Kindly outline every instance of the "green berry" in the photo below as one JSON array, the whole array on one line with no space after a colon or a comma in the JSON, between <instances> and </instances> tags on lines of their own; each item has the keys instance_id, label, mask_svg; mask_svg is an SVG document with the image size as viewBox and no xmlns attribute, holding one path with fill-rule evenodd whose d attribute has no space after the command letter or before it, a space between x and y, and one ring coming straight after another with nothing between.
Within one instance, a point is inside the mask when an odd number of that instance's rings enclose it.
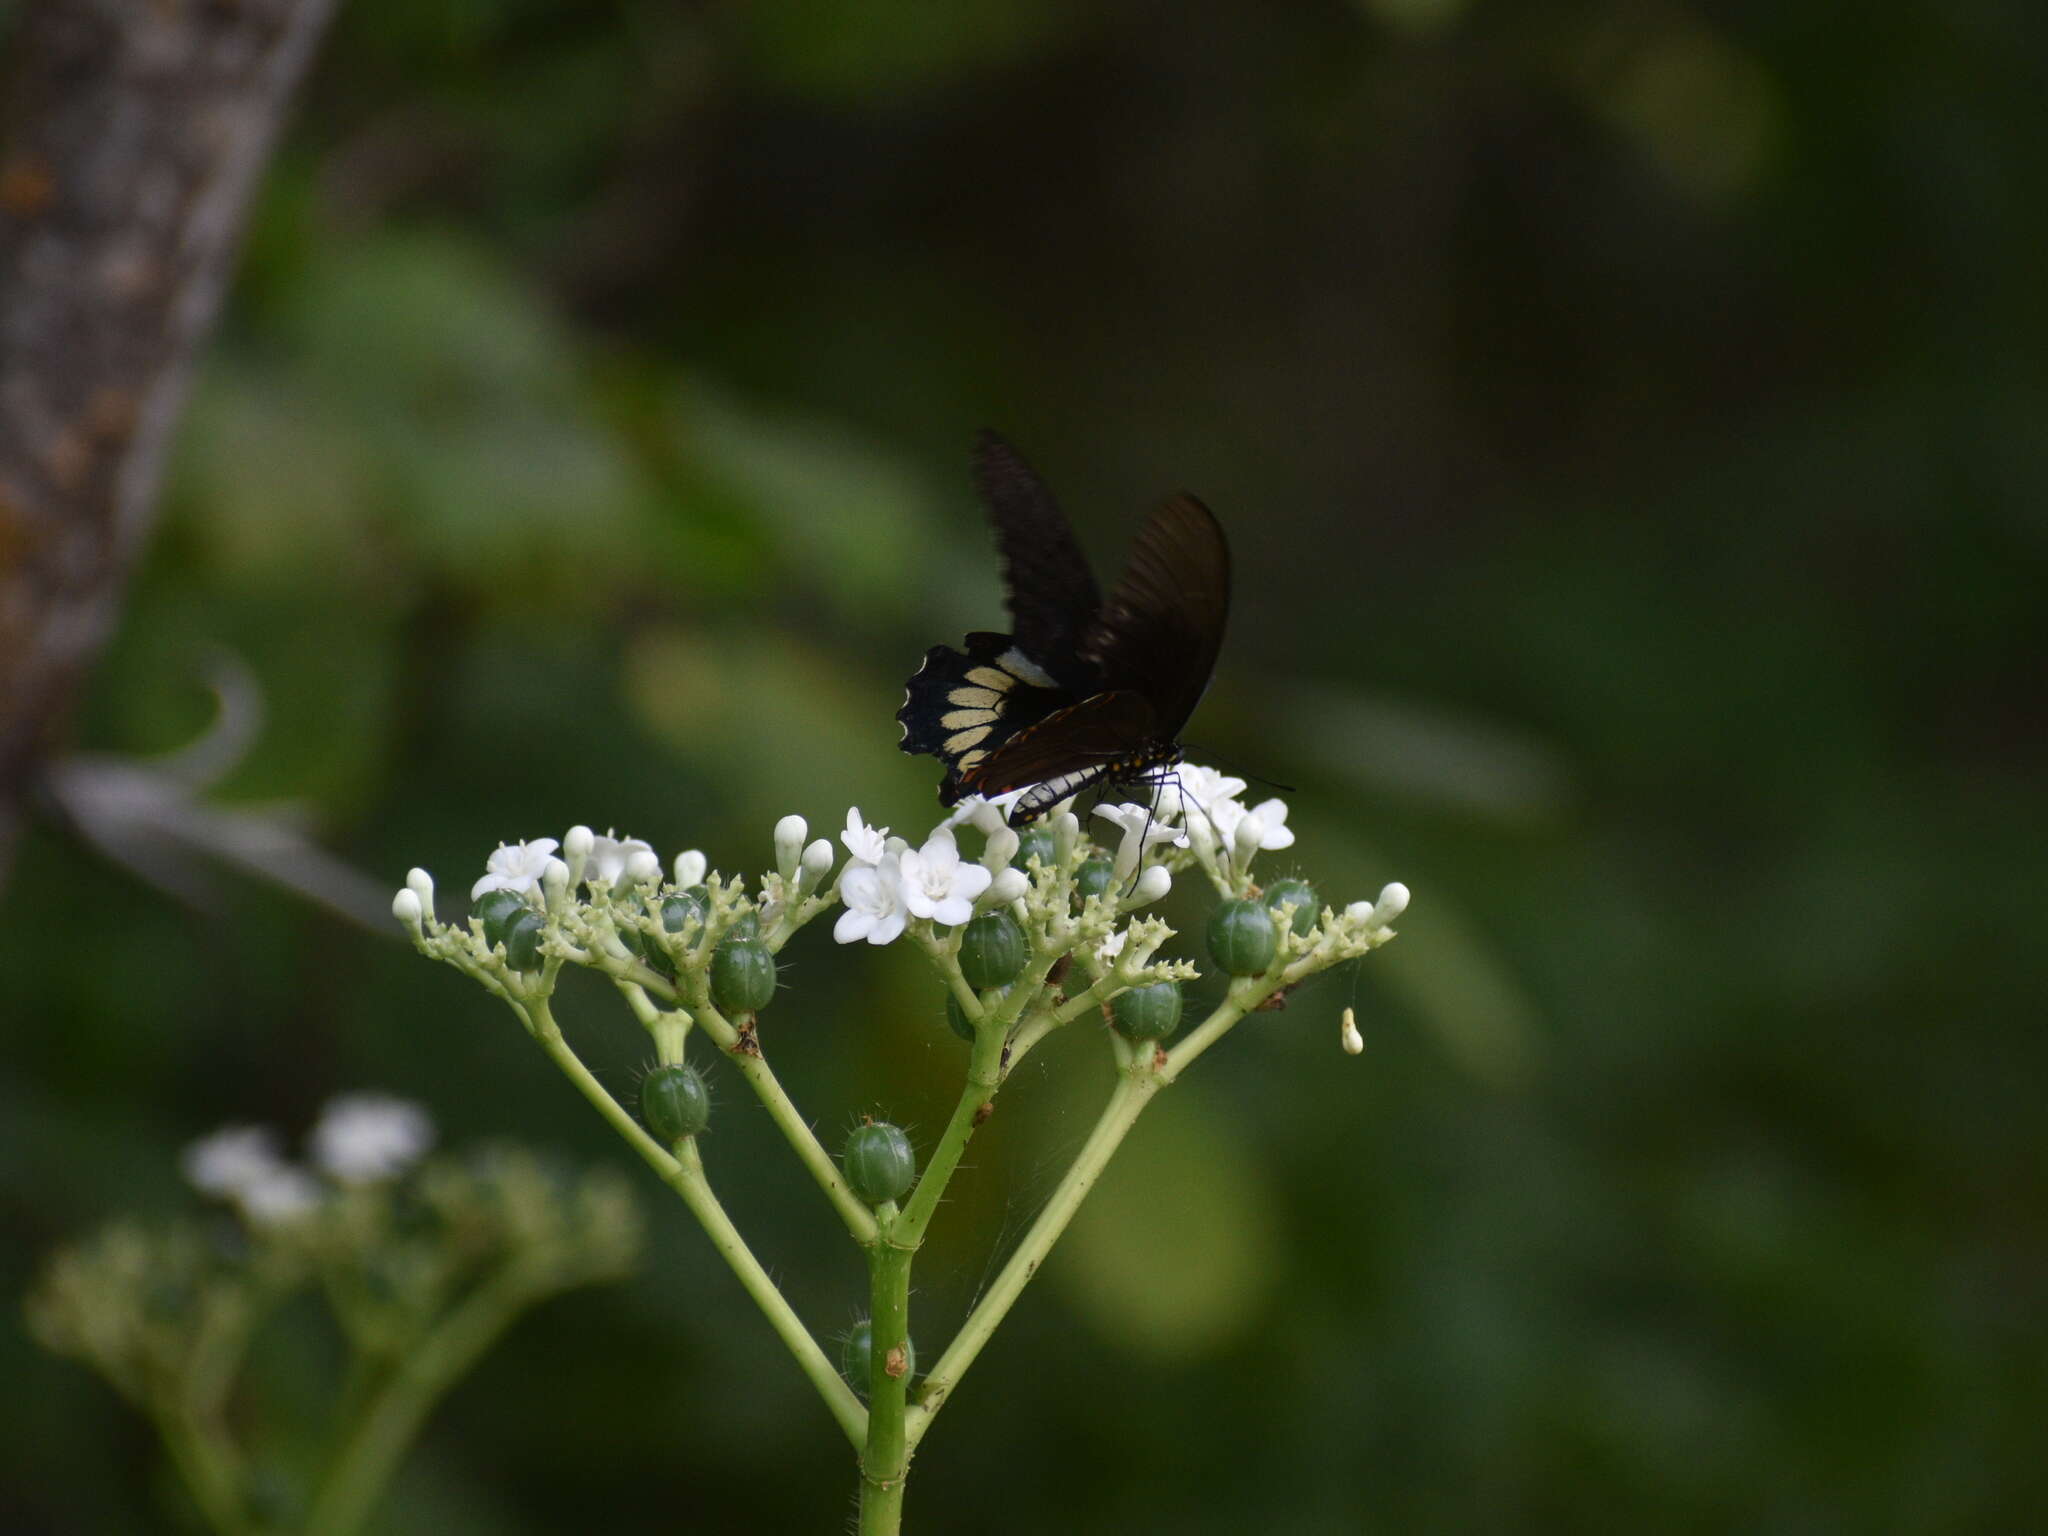
<instances>
[{"instance_id":1,"label":"green berry","mask_svg":"<svg viewBox=\"0 0 2048 1536\"><path fill-rule=\"evenodd\" d=\"M695 887L685 893L665 898L660 905L663 927L668 933L681 933L693 922L700 925L706 921L709 909L706 893L702 887Z\"/></svg>"},{"instance_id":2,"label":"green berry","mask_svg":"<svg viewBox=\"0 0 2048 1536\"><path fill-rule=\"evenodd\" d=\"M758 937L760 927L758 913L754 911L746 911L736 915L727 931L728 936L746 938Z\"/></svg>"},{"instance_id":3,"label":"green berry","mask_svg":"<svg viewBox=\"0 0 2048 1536\"><path fill-rule=\"evenodd\" d=\"M975 1025L967 1016L958 999L949 994L946 1000L946 1009L947 1021L951 1031L963 1040L974 1041L976 1034Z\"/></svg>"},{"instance_id":4,"label":"green berry","mask_svg":"<svg viewBox=\"0 0 2048 1536\"><path fill-rule=\"evenodd\" d=\"M751 1014L766 1006L776 990L777 976L774 956L756 937L731 937L719 945L713 955L710 970L710 985L713 1001L727 1014Z\"/></svg>"},{"instance_id":5,"label":"green berry","mask_svg":"<svg viewBox=\"0 0 2048 1536\"><path fill-rule=\"evenodd\" d=\"M1235 977L1260 974L1271 964L1277 949L1277 935L1271 914L1258 902L1245 899L1232 899L1220 903L1211 916L1207 929L1207 941L1210 955L1222 969Z\"/></svg>"},{"instance_id":6,"label":"green berry","mask_svg":"<svg viewBox=\"0 0 2048 1536\"><path fill-rule=\"evenodd\" d=\"M1033 827L1020 834L1018 850L1011 860L1012 865L1021 870L1028 870L1029 859L1036 857L1045 868L1053 867L1056 857L1056 844L1051 830L1041 827Z\"/></svg>"},{"instance_id":7,"label":"green berry","mask_svg":"<svg viewBox=\"0 0 2048 1536\"><path fill-rule=\"evenodd\" d=\"M964 926L958 958L961 970L970 986L979 991L1011 982L1022 972L1026 958L1026 942L1022 929L1010 913L998 909L975 917Z\"/></svg>"},{"instance_id":8,"label":"green berry","mask_svg":"<svg viewBox=\"0 0 2048 1536\"><path fill-rule=\"evenodd\" d=\"M915 1156L906 1133L888 1122L871 1122L857 1127L848 1139L841 1161L842 1169L854 1193L871 1206L897 1200L910 1188L916 1173Z\"/></svg>"},{"instance_id":9,"label":"green berry","mask_svg":"<svg viewBox=\"0 0 2048 1536\"><path fill-rule=\"evenodd\" d=\"M1106 894L1110 889L1114 878L1113 863L1107 859L1092 859L1083 863L1076 874L1075 889L1078 896L1084 901L1090 896Z\"/></svg>"},{"instance_id":10,"label":"green berry","mask_svg":"<svg viewBox=\"0 0 2048 1536\"><path fill-rule=\"evenodd\" d=\"M1182 996L1179 984L1169 980L1123 992L1112 1001L1113 1026L1128 1039L1154 1041L1167 1039L1177 1030L1182 1016Z\"/></svg>"},{"instance_id":11,"label":"green berry","mask_svg":"<svg viewBox=\"0 0 2048 1536\"><path fill-rule=\"evenodd\" d=\"M1316 891L1308 882L1297 878L1287 878L1275 882L1264 891L1263 904L1277 916L1278 908L1284 904L1292 904L1295 909L1291 922L1291 931L1298 937L1303 937L1312 931L1318 920L1320 904Z\"/></svg>"},{"instance_id":12,"label":"green berry","mask_svg":"<svg viewBox=\"0 0 2048 1536\"><path fill-rule=\"evenodd\" d=\"M861 1319L849 1332L842 1350L842 1375L863 1396L867 1395L873 1367L872 1354L872 1329L870 1319ZM914 1376L916 1359L914 1341L905 1339L906 1375Z\"/></svg>"},{"instance_id":13,"label":"green berry","mask_svg":"<svg viewBox=\"0 0 2048 1536\"><path fill-rule=\"evenodd\" d=\"M530 910L529 904L520 894L505 890L494 890L477 899L471 910L473 916L480 920L485 944L490 947L504 941L506 924L521 910Z\"/></svg>"},{"instance_id":14,"label":"green berry","mask_svg":"<svg viewBox=\"0 0 2048 1536\"><path fill-rule=\"evenodd\" d=\"M643 1120L658 1139L668 1144L701 1133L708 1123L710 1104L708 1089L700 1073L690 1064L660 1066L647 1075L641 1087L641 1107Z\"/></svg>"},{"instance_id":15,"label":"green berry","mask_svg":"<svg viewBox=\"0 0 2048 1536\"><path fill-rule=\"evenodd\" d=\"M522 972L538 971L543 965L541 942L546 932L546 920L540 912L528 909L512 917L505 930L504 941L508 964L511 969Z\"/></svg>"}]
</instances>

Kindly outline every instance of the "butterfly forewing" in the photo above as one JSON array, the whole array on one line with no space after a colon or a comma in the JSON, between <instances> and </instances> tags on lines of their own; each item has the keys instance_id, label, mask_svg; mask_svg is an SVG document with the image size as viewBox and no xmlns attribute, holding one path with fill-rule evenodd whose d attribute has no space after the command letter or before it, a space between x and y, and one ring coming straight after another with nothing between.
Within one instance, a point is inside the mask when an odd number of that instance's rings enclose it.
<instances>
[{"instance_id":1,"label":"butterfly forewing","mask_svg":"<svg viewBox=\"0 0 2048 1536\"><path fill-rule=\"evenodd\" d=\"M1219 653L1229 607L1230 559L1224 534L1213 514L1193 496L1179 495L1160 505L1140 532L1124 575L1104 605L1082 648L1100 675L1103 687L1137 689L1151 702L1160 735L1176 738L1208 686Z\"/></svg>"},{"instance_id":2,"label":"butterfly forewing","mask_svg":"<svg viewBox=\"0 0 2048 1536\"><path fill-rule=\"evenodd\" d=\"M1080 643L1099 610L1100 598L1091 570L1054 495L1016 449L998 434L985 430L978 436L973 457L974 479L996 532L1016 642L1021 650L1063 683L1080 691L1092 683L1080 658Z\"/></svg>"}]
</instances>

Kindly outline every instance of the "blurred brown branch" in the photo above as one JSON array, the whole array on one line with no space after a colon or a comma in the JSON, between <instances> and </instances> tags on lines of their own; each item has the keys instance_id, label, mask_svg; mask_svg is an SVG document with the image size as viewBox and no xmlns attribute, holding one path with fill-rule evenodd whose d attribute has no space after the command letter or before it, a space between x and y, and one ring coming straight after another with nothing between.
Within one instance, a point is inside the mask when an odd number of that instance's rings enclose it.
<instances>
[{"instance_id":1,"label":"blurred brown branch","mask_svg":"<svg viewBox=\"0 0 2048 1536\"><path fill-rule=\"evenodd\" d=\"M0 127L0 880L4 880L22 814L43 762L61 743L75 694L114 625L128 574L151 526L167 441L231 268L245 209L286 107L332 9L333 0L46 0L27 6L15 28Z\"/></svg>"}]
</instances>

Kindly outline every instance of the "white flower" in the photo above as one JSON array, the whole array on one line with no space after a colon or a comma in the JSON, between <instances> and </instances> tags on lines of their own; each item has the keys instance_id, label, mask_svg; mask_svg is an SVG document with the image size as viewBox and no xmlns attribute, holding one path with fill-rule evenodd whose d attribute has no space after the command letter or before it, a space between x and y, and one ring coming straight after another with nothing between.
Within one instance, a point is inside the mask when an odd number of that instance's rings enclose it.
<instances>
[{"instance_id":1,"label":"white flower","mask_svg":"<svg viewBox=\"0 0 2048 1536\"><path fill-rule=\"evenodd\" d=\"M943 824L950 828L970 821L985 834L992 834L998 828L1008 825L1008 812L1032 786L1027 785L992 797L970 794L958 802Z\"/></svg>"},{"instance_id":2,"label":"white flower","mask_svg":"<svg viewBox=\"0 0 2048 1536\"><path fill-rule=\"evenodd\" d=\"M338 1096L327 1103L309 1138L313 1161L324 1171L345 1182L374 1182L394 1177L416 1162L432 1145L436 1134L430 1118L417 1104L384 1095L369 1093Z\"/></svg>"},{"instance_id":3,"label":"white flower","mask_svg":"<svg viewBox=\"0 0 2048 1536\"><path fill-rule=\"evenodd\" d=\"M276 1134L265 1126L227 1126L187 1146L181 1154L181 1168L187 1180L198 1190L209 1195L231 1197L282 1165Z\"/></svg>"},{"instance_id":4,"label":"white flower","mask_svg":"<svg viewBox=\"0 0 2048 1536\"><path fill-rule=\"evenodd\" d=\"M1150 848L1161 842L1185 847L1189 839L1184 831L1160 821L1147 805L1127 804L1095 807L1094 814L1112 822L1123 830L1123 838L1114 860L1115 879L1119 882L1128 879Z\"/></svg>"},{"instance_id":5,"label":"white flower","mask_svg":"<svg viewBox=\"0 0 2048 1536\"><path fill-rule=\"evenodd\" d=\"M886 843L889 831L887 827L870 827L863 820L858 808L849 809L845 830L841 835L841 841L854 861L860 865L879 866L887 855Z\"/></svg>"},{"instance_id":6,"label":"white flower","mask_svg":"<svg viewBox=\"0 0 2048 1536\"><path fill-rule=\"evenodd\" d=\"M994 876L980 864L962 862L952 831L943 826L934 831L921 850L903 852L899 862L903 899L911 914L951 927L967 923L973 912L973 900L988 888Z\"/></svg>"},{"instance_id":7,"label":"white flower","mask_svg":"<svg viewBox=\"0 0 2048 1536\"><path fill-rule=\"evenodd\" d=\"M1218 838L1226 848L1249 840L1238 835L1246 818L1257 818L1251 830L1258 834L1249 852L1278 850L1291 846L1295 840L1294 832L1285 825L1288 808L1282 800L1271 798L1248 810L1238 801L1225 799L1208 806L1208 812Z\"/></svg>"},{"instance_id":8,"label":"white flower","mask_svg":"<svg viewBox=\"0 0 2048 1536\"><path fill-rule=\"evenodd\" d=\"M593 838L584 870L584 883L592 889L615 886L626 873L630 856L637 852L653 856L652 845L638 838L616 838L609 829L607 834Z\"/></svg>"},{"instance_id":9,"label":"white flower","mask_svg":"<svg viewBox=\"0 0 2048 1536\"><path fill-rule=\"evenodd\" d=\"M840 894L845 908L834 927L834 939L844 945L863 939L874 945L888 944L903 933L907 920L903 897L901 873L896 855L887 855L878 863L853 862L841 873Z\"/></svg>"},{"instance_id":10,"label":"white flower","mask_svg":"<svg viewBox=\"0 0 2048 1536\"><path fill-rule=\"evenodd\" d=\"M501 846L487 858L487 873L472 886L471 897L473 901L489 892L502 889L524 894L536 888L558 843L554 838L543 838L527 842Z\"/></svg>"},{"instance_id":11,"label":"white flower","mask_svg":"<svg viewBox=\"0 0 2048 1536\"><path fill-rule=\"evenodd\" d=\"M1170 783L1178 787L1181 801L1191 803L1206 811L1218 802L1234 799L1248 787L1245 780L1225 775L1215 769L1192 763L1182 763L1175 771Z\"/></svg>"},{"instance_id":12,"label":"white flower","mask_svg":"<svg viewBox=\"0 0 2048 1536\"><path fill-rule=\"evenodd\" d=\"M245 1220L256 1226L278 1225L304 1215L320 1205L326 1190L306 1169L280 1162L236 1193L235 1202Z\"/></svg>"}]
</instances>

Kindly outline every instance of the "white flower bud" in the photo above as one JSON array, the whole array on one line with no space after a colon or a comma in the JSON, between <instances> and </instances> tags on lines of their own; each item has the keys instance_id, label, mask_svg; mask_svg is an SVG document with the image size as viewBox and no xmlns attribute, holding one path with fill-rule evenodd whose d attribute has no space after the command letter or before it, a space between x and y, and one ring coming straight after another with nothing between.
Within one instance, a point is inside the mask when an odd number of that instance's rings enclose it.
<instances>
[{"instance_id":1,"label":"white flower bud","mask_svg":"<svg viewBox=\"0 0 2048 1536\"><path fill-rule=\"evenodd\" d=\"M985 910L1008 905L1025 897L1029 890L1029 880L1023 871L1013 868L1004 868L995 875L993 880L977 905L980 909Z\"/></svg>"},{"instance_id":2,"label":"white flower bud","mask_svg":"<svg viewBox=\"0 0 2048 1536\"><path fill-rule=\"evenodd\" d=\"M778 871L786 881L795 879L799 868L802 850L808 836L808 825L803 816L792 814L783 817L776 824L773 835Z\"/></svg>"},{"instance_id":3,"label":"white flower bud","mask_svg":"<svg viewBox=\"0 0 2048 1536\"><path fill-rule=\"evenodd\" d=\"M594 845L595 835L592 829L585 825L579 824L571 827L563 836L562 850L566 860L573 868L587 859Z\"/></svg>"},{"instance_id":4,"label":"white flower bud","mask_svg":"<svg viewBox=\"0 0 2048 1536\"><path fill-rule=\"evenodd\" d=\"M395 892L392 904L392 911L395 918L408 928L417 932L422 924L423 909L419 894L409 886Z\"/></svg>"},{"instance_id":5,"label":"white flower bud","mask_svg":"<svg viewBox=\"0 0 2048 1536\"><path fill-rule=\"evenodd\" d=\"M687 889L703 883L708 867L706 856L700 851L692 849L678 854L673 863L675 882L678 886Z\"/></svg>"},{"instance_id":6,"label":"white flower bud","mask_svg":"<svg viewBox=\"0 0 2048 1536\"><path fill-rule=\"evenodd\" d=\"M435 885L432 876L422 868L416 867L410 870L406 878L406 887L418 897L424 914L431 914L434 906Z\"/></svg>"},{"instance_id":7,"label":"white flower bud","mask_svg":"<svg viewBox=\"0 0 2048 1536\"><path fill-rule=\"evenodd\" d=\"M1357 1027L1353 1008L1347 1006L1343 1011L1340 1038L1345 1053L1355 1055L1361 1054L1364 1048L1364 1041Z\"/></svg>"},{"instance_id":8,"label":"white flower bud","mask_svg":"<svg viewBox=\"0 0 2048 1536\"><path fill-rule=\"evenodd\" d=\"M1015 856L1020 846L1020 835L1009 826L1000 824L987 835L987 842L979 862L993 873L1004 870Z\"/></svg>"},{"instance_id":9,"label":"white flower bud","mask_svg":"<svg viewBox=\"0 0 2048 1536\"><path fill-rule=\"evenodd\" d=\"M1214 828L1210 816L1198 810L1197 814L1186 817L1185 826L1192 847L1199 862L1206 866L1214 862L1216 844Z\"/></svg>"},{"instance_id":10,"label":"white flower bud","mask_svg":"<svg viewBox=\"0 0 2048 1536\"><path fill-rule=\"evenodd\" d=\"M551 857L546 861L541 879L547 905L552 908L564 899L570 883L570 872L567 864L558 858Z\"/></svg>"},{"instance_id":11,"label":"white flower bud","mask_svg":"<svg viewBox=\"0 0 2048 1536\"><path fill-rule=\"evenodd\" d=\"M827 839L822 838L812 842L804 849L800 863L800 883L804 889L813 889L819 885L830 870L834 859L833 844Z\"/></svg>"},{"instance_id":12,"label":"white flower bud","mask_svg":"<svg viewBox=\"0 0 2048 1536\"><path fill-rule=\"evenodd\" d=\"M1249 811L1240 819L1233 838L1234 850L1237 859L1242 866L1249 867L1250 861L1260 849L1266 834L1266 825L1263 816L1258 811Z\"/></svg>"},{"instance_id":13,"label":"white flower bud","mask_svg":"<svg viewBox=\"0 0 2048 1536\"><path fill-rule=\"evenodd\" d=\"M1162 865L1155 864L1147 867L1139 876L1132 893L1124 905L1130 907L1149 904L1164 898L1170 891L1172 884L1171 873Z\"/></svg>"},{"instance_id":14,"label":"white flower bud","mask_svg":"<svg viewBox=\"0 0 2048 1536\"><path fill-rule=\"evenodd\" d=\"M1347 921L1358 923L1369 922L1373 914L1375 904L1365 901L1356 901L1347 905L1344 911L1344 916Z\"/></svg>"},{"instance_id":15,"label":"white flower bud","mask_svg":"<svg viewBox=\"0 0 2048 1536\"><path fill-rule=\"evenodd\" d=\"M1409 903L1410 893L1404 883L1393 882L1384 886L1372 910L1373 921L1379 925L1390 923L1404 912Z\"/></svg>"},{"instance_id":16,"label":"white flower bud","mask_svg":"<svg viewBox=\"0 0 2048 1536\"><path fill-rule=\"evenodd\" d=\"M627 856L624 868L624 877L627 884L635 886L651 885L657 882L660 876L660 860L650 849L636 849Z\"/></svg>"},{"instance_id":17,"label":"white flower bud","mask_svg":"<svg viewBox=\"0 0 2048 1536\"><path fill-rule=\"evenodd\" d=\"M1056 860L1063 865L1070 861L1079 842L1081 830L1079 819L1072 811L1062 811L1051 819L1051 827L1054 839Z\"/></svg>"}]
</instances>

